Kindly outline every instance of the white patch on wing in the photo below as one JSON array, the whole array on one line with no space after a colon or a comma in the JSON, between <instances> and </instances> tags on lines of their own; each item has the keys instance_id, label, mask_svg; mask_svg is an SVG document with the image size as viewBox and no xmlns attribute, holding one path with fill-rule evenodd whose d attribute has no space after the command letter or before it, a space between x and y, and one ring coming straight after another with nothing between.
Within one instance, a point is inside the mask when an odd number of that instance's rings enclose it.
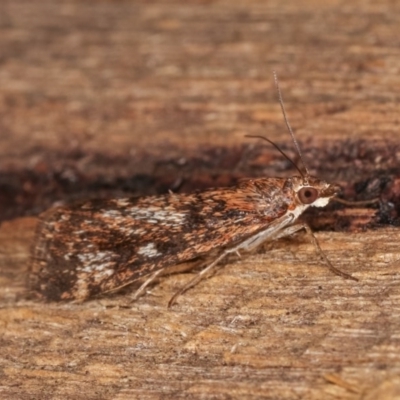
<instances>
[{"instance_id":1,"label":"white patch on wing","mask_svg":"<svg viewBox=\"0 0 400 400\"><path fill-rule=\"evenodd\" d=\"M138 228L134 229L130 228L132 229L127 229L128 233L136 235L142 235L146 234L146 230L142 229L143 228Z\"/></svg>"},{"instance_id":2,"label":"white patch on wing","mask_svg":"<svg viewBox=\"0 0 400 400\"><path fill-rule=\"evenodd\" d=\"M119 207L124 208L130 205L131 201L129 198L122 198L120 199L115 199L114 202L118 208Z\"/></svg>"},{"instance_id":3,"label":"white patch on wing","mask_svg":"<svg viewBox=\"0 0 400 400\"><path fill-rule=\"evenodd\" d=\"M158 207L149 207L145 208L137 207L130 207L129 210L133 219L139 220L143 220L149 223L157 224L161 223L165 226L179 226L184 224L186 219L186 213L178 212L166 209L161 209Z\"/></svg>"},{"instance_id":4,"label":"white patch on wing","mask_svg":"<svg viewBox=\"0 0 400 400\"><path fill-rule=\"evenodd\" d=\"M106 278L112 275L115 271L114 267L115 263L115 258L116 254L114 252L106 251L102 252L98 252L86 253L80 254L77 256L82 265L77 268L80 272L89 273L93 275L95 282Z\"/></svg>"},{"instance_id":5,"label":"white patch on wing","mask_svg":"<svg viewBox=\"0 0 400 400\"><path fill-rule=\"evenodd\" d=\"M155 247L154 243L150 243L146 245L139 248L137 252L138 254L151 258L156 257L162 254L163 253L158 252L156 248Z\"/></svg>"},{"instance_id":6,"label":"white patch on wing","mask_svg":"<svg viewBox=\"0 0 400 400\"><path fill-rule=\"evenodd\" d=\"M102 216L106 218L113 218L120 217L121 215L121 214L118 210L114 210L110 209L112 210L105 210L102 212Z\"/></svg>"},{"instance_id":7,"label":"white patch on wing","mask_svg":"<svg viewBox=\"0 0 400 400\"><path fill-rule=\"evenodd\" d=\"M90 295L89 284L100 284L115 273L115 266L118 255L111 251L97 251L93 250L92 252L88 252L76 255L82 264L77 266L77 279L74 290L74 296L78 299L85 299Z\"/></svg>"}]
</instances>

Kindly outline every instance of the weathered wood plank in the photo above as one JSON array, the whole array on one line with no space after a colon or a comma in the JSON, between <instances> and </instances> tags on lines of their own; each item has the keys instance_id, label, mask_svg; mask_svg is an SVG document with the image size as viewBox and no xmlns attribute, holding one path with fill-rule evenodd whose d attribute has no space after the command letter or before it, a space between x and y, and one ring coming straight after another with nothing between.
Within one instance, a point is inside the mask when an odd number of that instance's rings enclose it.
<instances>
[{"instance_id":1,"label":"weathered wood plank","mask_svg":"<svg viewBox=\"0 0 400 400\"><path fill-rule=\"evenodd\" d=\"M305 150L312 171L332 180L370 183L362 193L382 196L385 206L395 208L378 212L397 217L398 166L399 36L400 11L394 2L332 1L316 6L315 2L233 1L186 2L66 1L57 5L47 1L12 0L0 4L0 203L3 222L0 228L0 398L102 399L208 398L351 399L393 398L399 393L400 351L400 256L398 250L400 230L387 226L358 232L377 212L371 208L328 214L315 215L315 227L328 230L333 223L339 232L319 231L316 235L334 265L360 278L360 282L351 282L332 275L321 263L304 234L278 242L239 260L234 257L214 276L188 291L170 311L165 307L171 295L191 277L187 273L166 277L135 303L130 303L130 287L122 293L80 304L47 304L28 299L24 285L36 218L15 218L35 213L57 199L109 194L108 182L115 194L160 192L176 185L177 190L231 183L241 175L269 173L292 174L271 150L256 152L258 144L243 148L243 134L264 134L280 143L288 143L271 77L271 69L278 69L290 119ZM337 219L348 212L359 222L348 227ZM117 188L120 183L139 175L143 177L125 190ZM357 191L349 184L345 193L351 197Z\"/></svg>"}]
</instances>

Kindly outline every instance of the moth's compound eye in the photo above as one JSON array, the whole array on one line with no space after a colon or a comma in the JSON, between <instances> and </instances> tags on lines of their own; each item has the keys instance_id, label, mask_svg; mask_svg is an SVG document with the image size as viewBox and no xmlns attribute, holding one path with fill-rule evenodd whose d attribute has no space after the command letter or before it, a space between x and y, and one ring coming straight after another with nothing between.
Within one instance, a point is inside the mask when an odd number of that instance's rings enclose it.
<instances>
[{"instance_id":1,"label":"moth's compound eye","mask_svg":"<svg viewBox=\"0 0 400 400\"><path fill-rule=\"evenodd\" d=\"M299 190L298 195L299 200L304 204L310 204L317 200L319 196L319 191L316 189L312 187L304 187Z\"/></svg>"}]
</instances>

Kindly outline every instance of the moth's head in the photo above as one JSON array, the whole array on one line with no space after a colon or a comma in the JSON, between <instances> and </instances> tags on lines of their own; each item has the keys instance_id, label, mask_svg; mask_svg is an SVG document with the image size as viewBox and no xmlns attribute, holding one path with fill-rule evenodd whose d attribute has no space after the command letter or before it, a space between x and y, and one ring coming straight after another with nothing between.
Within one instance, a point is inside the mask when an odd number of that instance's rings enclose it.
<instances>
[{"instance_id":1,"label":"moth's head","mask_svg":"<svg viewBox=\"0 0 400 400\"><path fill-rule=\"evenodd\" d=\"M294 183L294 190L296 194L296 200L298 204L303 205L318 207L322 207L326 206L329 202L338 192L340 188L334 184L330 184L324 181L317 178L310 176L305 177L298 177Z\"/></svg>"}]
</instances>

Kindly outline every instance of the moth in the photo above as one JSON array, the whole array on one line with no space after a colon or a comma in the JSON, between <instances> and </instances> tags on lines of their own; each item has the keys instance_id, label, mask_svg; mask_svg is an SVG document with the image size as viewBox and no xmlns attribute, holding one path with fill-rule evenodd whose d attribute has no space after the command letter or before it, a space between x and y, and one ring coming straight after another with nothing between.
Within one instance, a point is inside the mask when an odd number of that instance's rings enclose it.
<instances>
[{"instance_id":1,"label":"moth","mask_svg":"<svg viewBox=\"0 0 400 400\"><path fill-rule=\"evenodd\" d=\"M280 104L286 124L303 166L304 172L282 152L273 142L264 138L278 149L296 168L300 175L287 178L265 178L243 179L234 187L211 189L190 194L169 194L139 198L129 198L102 200L90 200L78 204L53 208L41 215L30 267L29 286L40 297L51 301L74 300L83 301L94 296L117 290L139 280L145 280L135 295L135 299L152 282L169 267L197 260L206 260L203 270L172 297L168 305L173 304L178 296L197 283L228 255L234 253L250 252L266 242L290 235L302 229L308 233L318 253L332 272L345 278L356 280L354 277L335 268L322 251L310 228L298 219L308 207L325 207L338 191L339 187L309 175L297 141L287 118L277 78L274 73Z\"/></svg>"}]
</instances>

